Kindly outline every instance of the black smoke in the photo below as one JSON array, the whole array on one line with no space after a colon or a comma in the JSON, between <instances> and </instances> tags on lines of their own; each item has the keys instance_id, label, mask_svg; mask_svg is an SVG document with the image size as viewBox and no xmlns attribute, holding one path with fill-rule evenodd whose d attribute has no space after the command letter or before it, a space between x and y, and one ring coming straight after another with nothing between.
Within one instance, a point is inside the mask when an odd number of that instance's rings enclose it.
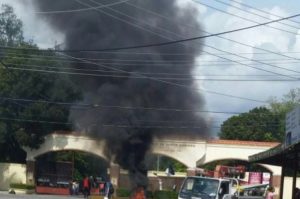
<instances>
[{"instance_id":1,"label":"black smoke","mask_svg":"<svg viewBox=\"0 0 300 199\"><path fill-rule=\"evenodd\" d=\"M208 132L203 116L195 112L182 110L201 110L204 102L196 90L192 78L192 72L195 59L201 52L201 44L193 42L183 44L109 52L95 53L77 52L67 53L71 56L91 59L97 63L127 71L132 73L117 72L109 68L77 61L71 63L70 66L76 71L84 68L81 73L121 76L117 77L106 76L98 77L71 75L72 79L82 90L84 94L83 102L95 105L83 110L73 110L70 117L74 123L77 129L106 140L106 150L108 156L123 168L129 171L133 187L140 186L147 186L147 170L144 162L145 156L151 145L154 136L181 136L187 138L206 137ZM199 27L197 10L189 6L177 4L175 0L130 0L130 5L126 3L115 5L109 8L72 13L42 15L55 29L65 35L65 49L80 50L101 49L164 42L185 37L199 36L201 34L196 31ZM65 10L78 9L112 3L111 0L33 0L39 11ZM163 81L187 85L190 89L165 83L151 79L144 78L144 76L159 77L183 77L187 78L183 81L169 79ZM168 20L146 10L152 11L168 17ZM174 109L178 110L155 110L160 108ZM135 73L142 73L139 79ZM131 6L133 5L144 8L145 10ZM183 24L188 24L192 28L188 28Z\"/></svg>"}]
</instances>

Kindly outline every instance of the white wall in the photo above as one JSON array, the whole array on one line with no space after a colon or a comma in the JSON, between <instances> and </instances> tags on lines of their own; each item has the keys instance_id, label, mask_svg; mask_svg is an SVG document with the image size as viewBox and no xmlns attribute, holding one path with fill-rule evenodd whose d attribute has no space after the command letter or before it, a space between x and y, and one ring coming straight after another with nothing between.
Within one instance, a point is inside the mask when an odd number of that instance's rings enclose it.
<instances>
[{"instance_id":1,"label":"white wall","mask_svg":"<svg viewBox=\"0 0 300 199\"><path fill-rule=\"evenodd\" d=\"M26 165L24 164L16 164L4 163L0 163L0 190L5 191L9 189L9 184L12 183L26 183Z\"/></svg>"},{"instance_id":2,"label":"white wall","mask_svg":"<svg viewBox=\"0 0 300 199\"><path fill-rule=\"evenodd\" d=\"M284 181L284 185L283 198L286 199L292 199L292 182L293 178L291 177L285 177ZM300 188L300 178L297 178L296 185L296 187Z\"/></svg>"}]
</instances>

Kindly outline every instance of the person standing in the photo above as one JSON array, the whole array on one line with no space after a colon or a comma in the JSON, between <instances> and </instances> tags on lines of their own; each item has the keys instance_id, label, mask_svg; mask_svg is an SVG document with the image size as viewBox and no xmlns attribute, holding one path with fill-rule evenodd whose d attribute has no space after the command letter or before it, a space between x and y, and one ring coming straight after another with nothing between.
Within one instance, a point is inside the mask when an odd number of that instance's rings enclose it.
<instances>
[{"instance_id":1,"label":"person standing","mask_svg":"<svg viewBox=\"0 0 300 199\"><path fill-rule=\"evenodd\" d=\"M107 199L111 199L112 196L114 192L114 190L113 186L111 182L107 181L105 184L105 197L103 198Z\"/></svg>"},{"instance_id":2,"label":"person standing","mask_svg":"<svg viewBox=\"0 0 300 199\"><path fill-rule=\"evenodd\" d=\"M87 198L90 194L90 181L87 175L83 180L83 192L84 198Z\"/></svg>"},{"instance_id":3,"label":"person standing","mask_svg":"<svg viewBox=\"0 0 300 199\"><path fill-rule=\"evenodd\" d=\"M274 192L274 190L275 192L274 187L270 186L267 191L266 198L267 199L275 199L275 197L274 194L275 196Z\"/></svg>"}]
</instances>

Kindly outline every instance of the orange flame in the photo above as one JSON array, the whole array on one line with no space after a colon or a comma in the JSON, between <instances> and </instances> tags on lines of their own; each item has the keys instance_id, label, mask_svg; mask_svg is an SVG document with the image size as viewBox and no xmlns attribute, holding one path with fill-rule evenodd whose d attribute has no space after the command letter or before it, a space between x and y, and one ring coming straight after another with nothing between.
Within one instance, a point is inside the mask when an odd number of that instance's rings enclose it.
<instances>
[{"instance_id":1,"label":"orange flame","mask_svg":"<svg viewBox=\"0 0 300 199\"><path fill-rule=\"evenodd\" d=\"M130 198L132 199L146 199L145 194L144 188L140 187L136 189L134 195L133 193L133 197Z\"/></svg>"}]
</instances>

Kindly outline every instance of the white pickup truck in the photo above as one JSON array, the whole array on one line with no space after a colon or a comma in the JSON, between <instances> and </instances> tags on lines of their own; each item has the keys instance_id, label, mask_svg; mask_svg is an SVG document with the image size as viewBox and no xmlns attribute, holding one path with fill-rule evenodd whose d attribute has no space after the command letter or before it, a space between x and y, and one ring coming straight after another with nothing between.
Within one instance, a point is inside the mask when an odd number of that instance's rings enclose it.
<instances>
[{"instance_id":1,"label":"white pickup truck","mask_svg":"<svg viewBox=\"0 0 300 199\"><path fill-rule=\"evenodd\" d=\"M244 189L237 189L237 185L235 181L231 179L220 179L216 178L202 177L195 176L193 177L187 177L184 181L179 192L178 199L264 199L264 191L268 185L266 185L259 187L262 193L252 195L252 190L253 192L257 189L250 189L256 186L249 186ZM244 190L241 192L238 190Z\"/></svg>"}]
</instances>

